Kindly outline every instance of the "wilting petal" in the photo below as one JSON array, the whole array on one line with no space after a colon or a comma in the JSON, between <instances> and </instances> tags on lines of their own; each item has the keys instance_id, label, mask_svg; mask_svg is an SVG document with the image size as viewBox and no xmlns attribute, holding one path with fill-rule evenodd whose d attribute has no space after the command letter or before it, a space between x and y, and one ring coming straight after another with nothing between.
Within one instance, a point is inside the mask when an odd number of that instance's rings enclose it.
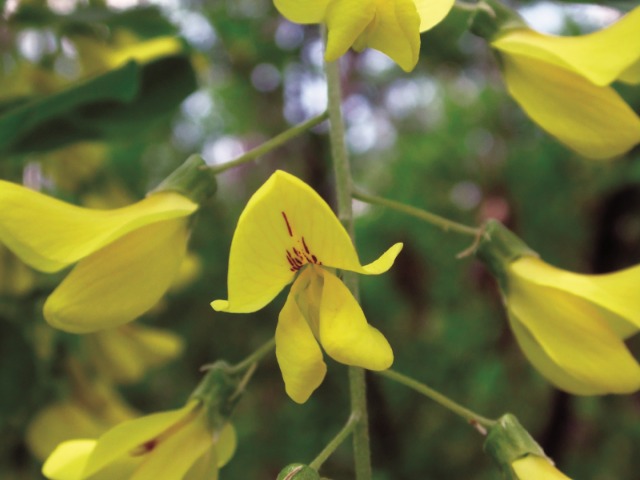
<instances>
[{"instance_id":1,"label":"wilting petal","mask_svg":"<svg viewBox=\"0 0 640 480\"><path fill-rule=\"evenodd\" d=\"M26 263L39 270L50 272L59 270L89 255L128 233L143 226L152 224L159 221L189 216L199 207L186 197L173 192L164 192L151 195L133 205L113 210L95 210L74 206L16 184L0 181L0 240Z\"/></svg>"},{"instance_id":2,"label":"wilting petal","mask_svg":"<svg viewBox=\"0 0 640 480\"><path fill-rule=\"evenodd\" d=\"M327 354L339 362L372 370L383 370L389 368L393 362L393 352L386 338L376 329L368 324L360 306L346 286L334 275L327 271L323 271L324 282L320 312L320 342Z\"/></svg>"},{"instance_id":3,"label":"wilting petal","mask_svg":"<svg viewBox=\"0 0 640 480\"><path fill-rule=\"evenodd\" d=\"M533 284L511 276L509 282L507 295L509 312L513 323L520 322L544 352L548 358L540 358L535 351L525 351L531 362L548 370L549 360L557 366L559 371L563 371L586 388L573 392L575 384L558 384L557 386L572 393L583 394L626 393L634 392L640 388L640 367L628 350L623 341L619 339L599 314L599 310L580 298L554 289ZM592 392L584 391L591 386ZM559 375L554 380L558 381Z\"/></svg>"},{"instance_id":4,"label":"wilting petal","mask_svg":"<svg viewBox=\"0 0 640 480\"><path fill-rule=\"evenodd\" d=\"M508 267L517 275L533 283L557 289L579 297L612 313L607 320L609 325L621 338L625 338L637 332L640 328L640 296L638 289L640 282L640 265L613 273L598 275L584 275L566 271L554 267L533 256L523 256Z\"/></svg>"},{"instance_id":5,"label":"wilting petal","mask_svg":"<svg viewBox=\"0 0 640 480\"><path fill-rule=\"evenodd\" d=\"M325 21L327 26L327 43L325 53L325 57L326 61L334 61L347 52L347 51L356 41L375 17L376 13L376 2L371 0L334 0L328 4Z\"/></svg>"},{"instance_id":6,"label":"wilting petal","mask_svg":"<svg viewBox=\"0 0 640 480\"><path fill-rule=\"evenodd\" d=\"M83 474L89 457L94 449L96 444L96 440L73 440L61 443L46 461L43 467L43 474L48 478L54 480L80 480L86 478Z\"/></svg>"},{"instance_id":7,"label":"wilting petal","mask_svg":"<svg viewBox=\"0 0 640 480\"><path fill-rule=\"evenodd\" d=\"M45 319L56 328L75 333L85 333L120 325L133 320L147 311L157 302L170 286L184 256L188 235L186 219L175 219L151 224L131 232L80 262L51 295L46 302L44 308Z\"/></svg>"},{"instance_id":8,"label":"wilting petal","mask_svg":"<svg viewBox=\"0 0 640 480\"><path fill-rule=\"evenodd\" d=\"M535 455L528 455L514 461L511 465L519 480L570 480L570 478L565 475L552 465L550 461L542 457Z\"/></svg>"},{"instance_id":9,"label":"wilting petal","mask_svg":"<svg viewBox=\"0 0 640 480\"><path fill-rule=\"evenodd\" d=\"M532 58L570 70L594 84L602 86L612 83L624 72L640 60L640 43L637 39L640 28L640 6L611 26L587 35L568 37L559 37L541 34L530 29L509 30L503 35L491 43L494 48L512 56Z\"/></svg>"},{"instance_id":10,"label":"wilting petal","mask_svg":"<svg viewBox=\"0 0 640 480\"><path fill-rule=\"evenodd\" d=\"M296 23L304 24L321 23L325 16L326 10L331 0L274 0L274 4L281 14L289 20Z\"/></svg>"},{"instance_id":11,"label":"wilting petal","mask_svg":"<svg viewBox=\"0 0 640 480\"><path fill-rule=\"evenodd\" d=\"M165 363L179 355L183 348L183 342L182 338L170 331L142 325L135 325L131 324L112 329L107 329L85 337L87 348L87 355L101 375L118 383L131 383L140 379L151 368Z\"/></svg>"},{"instance_id":12,"label":"wilting petal","mask_svg":"<svg viewBox=\"0 0 640 480\"><path fill-rule=\"evenodd\" d=\"M250 199L238 222L231 245L228 280L229 301L217 300L211 304L215 310L239 313L256 311L271 301L295 276L293 257L303 264L316 262L325 266L350 270L366 274L379 274L389 269L403 245L395 244L377 260L363 267L349 236L329 206L312 188L297 178L282 171L276 171Z\"/></svg>"},{"instance_id":13,"label":"wilting petal","mask_svg":"<svg viewBox=\"0 0 640 480\"><path fill-rule=\"evenodd\" d=\"M417 11L420 17L420 32L426 31L432 28L443 20L447 16L454 4L454 0L414 0Z\"/></svg>"},{"instance_id":14,"label":"wilting petal","mask_svg":"<svg viewBox=\"0 0 640 480\"><path fill-rule=\"evenodd\" d=\"M361 51L366 45L384 53L394 60L406 72L413 70L418 60L420 48L420 21L414 0L394 0L390 1L378 2L375 17L370 23L358 41L356 49Z\"/></svg>"},{"instance_id":15,"label":"wilting petal","mask_svg":"<svg viewBox=\"0 0 640 480\"><path fill-rule=\"evenodd\" d=\"M530 58L508 55L504 55L503 60L505 82L510 93L530 117L546 131L568 146L587 158L602 159L613 157L625 153L640 141L640 119L611 87L597 87L578 75L553 65Z\"/></svg>"},{"instance_id":16,"label":"wilting petal","mask_svg":"<svg viewBox=\"0 0 640 480\"><path fill-rule=\"evenodd\" d=\"M282 373L286 392L296 403L304 403L315 389L321 384L326 373L326 365L323 360L321 350L318 343L297 304L295 298L300 289L294 284L280 313L275 335L276 345L276 357Z\"/></svg>"}]
</instances>

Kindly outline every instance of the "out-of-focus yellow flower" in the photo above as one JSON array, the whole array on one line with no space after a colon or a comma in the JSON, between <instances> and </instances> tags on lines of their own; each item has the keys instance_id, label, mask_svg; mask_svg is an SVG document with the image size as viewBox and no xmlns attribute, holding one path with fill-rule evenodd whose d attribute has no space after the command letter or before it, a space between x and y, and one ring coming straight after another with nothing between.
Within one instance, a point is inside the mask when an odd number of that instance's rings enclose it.
<instances>
[{"instance_id":1,"label":"out-of-focus yellow flower","mask_svg":"<svg viewBox=\"0 0 640 480\"><path fill-rule=\"evenodd\" d=\"M489 430L484 446L485 450L500 467L506 480L571 480L556 468L551 460L547 457L542 449L522 426L512 414L505 414Z\"/></svg>"},{"instance_id":2,"label":"out-of-focus yellow flower","mask_svg":"<svg viewBox=\"0 0 640 480\"><path fill-rule=\"evenodd\" d=\"M36 277L35 273L21 262L7 249L0 244L0 296L22 296L30 292L36 283Z\"/></svg>"},{"instance_id":3,"label":"out-of-focus yellow flower","mask_svg":"<svg viewBox=\"0 0 640 480\"><path fill-rule=\"evenodd\" d=\"M640 330L640 296L637 289L640 284L640 265L614 273L599 275L582 275L558 269L544 262L519 239L498 222L492 221L487 224L485 237L479 245L477 253L497 278L501 288L511 327L522 349L529 360L544 376L559 388L571 393L580 395L621 394L634 392L640 389L640 366L630 353L623 340Z\"/></svg>"},{"instance_id":4,"label":"out-of-focus yellow flower","mask_svg":"<svg viewBox=\"0 0 640 480\"><path fill-rule=\"evenodd\" d=\"M265 306L289 283L294 282L280 315L276 332L276 352L288 395L298 403L305 402L323 380L326 369L319 343L330 357L342 363L374 370L384 370L391 366L393 359L391 347L380 332L369 325L357 301L334 272L336 268L369 275L383 273L391 267L403 244L397 243L374 262L362 266L348 234L329 207L316 192L296 177L278 170L251 198L239 219L231 245L228 279L229 300L217 300L211 303L215 310L235 313L254 312Z\"/></svg>"},{"instance_id":5,"label":"out-of-focus yellow flower","mask_svg":"<svg viewBox=\"0 0 640 480\"><path fill-rule=\"evenodd\" d=\"M604 159L623 154L640 142L640 118L610 85L617 80L634 84L640 83L640 43L637 38L640 27L640 6L607 28L587 35L568 37L545 35L528 28L524 23L515 27L513 22L496 32L489 40L493 48L499 53L506 85L510 94L534 121L558 140L587 158Z\"/></svg>"},{"instance_id":6,"label":"out-of-focus yellow flower","mask_svg":"<svg viewBox=\"0 0 640 480\"><path fill-rule=\"evenodd\" d=\"M124 422L109 430L97 439L72 440L61 443L48 458L43 467L43 475L53 480L141 479L190 480L218 479L218 469L229 461L236 449L236 437L234 427L229 423L219 430L212 431L208 426L207 411L202 401L192 400L182 409L153 414Z\"/></svg>"},{"instance_id":7,"label":"out-of-focus yellow flower","mask_svg":"<svg viewBox=\"0 0 640 480\"><path fill-rule=\"evenodd\" d=\"M87 335L83 340L82 351L100 376L120 384L134 383L142 378L149 369L159 366L177 357L183 350L183 341L178 335L166 330L141 325L129 324Z\"/></svg>"},{"instance_id":8,"label":"out-of-focus yellow flower","mask_svg":"<svg viewBox=\"0 0 640 480\"><path fill-rule=\"evenodd\" d=\"M391 57L404 71L411 71L417 63L420 49L420 33L431 29L446 17L453 5L453 0L274 0L275 5L284 17L295 23L308 24L322 23L326 25L328 33L325 57L327 61L335 61L352 47L358 51L363 51L367 46L380 51Z\"/></svg>"},{"instance_id":9,"label":"out-of-focus yellow flower","mask_svg":"<svg viewBox=\"0 0 640 480\"><path fill-rule=\"evenodd\" d=\"M74 333L86 333L127 323L149 310L168 289L183 259L189 234L189 218L198 208L198 204L189 198L190 193L168 184L153 192L144 199L130 206L111 210L94 210L71 205L16 184L0 181L0 240L28 265L45 272L54 272L76 263L75 267L47 300L44 306L44 316L51 326ZM194 158L181 167L170 177L194 184L194 198L199 201L215 189L207 172L199 170L202 160Z\"/></svg>"},{"instance_id":10,"label":"out-of-focus yellow flower","mask_svg":"<svg viewBox=\"0 0 640 480\"><path fill-rule=\"evenodd\" d=\"M61 442L76 438L93 438L99 436L115 425L138 416L137 412L127 405L117 392L107 383L98 380L90 382L84 380L75 383L69 398L49 405L35 415L27 428L26 435L26 442L31 452L39 459L44 461Z\"/></svg>"},{"instance_id":11,"label":"out-of-focus yellow flower","mask_svg":"<svg viewBox=\"0 0 640 480\"><path fill-rule=\"evenodd\" d=\"M108 149L106 143L92 142L81 142L72 144L68 146L54 151L41 157L42 170L45 175L53 179L55 185L66 191L77 191L85 183L94 178L104 164L108 154Z\"/></svg>"}]
</instances>

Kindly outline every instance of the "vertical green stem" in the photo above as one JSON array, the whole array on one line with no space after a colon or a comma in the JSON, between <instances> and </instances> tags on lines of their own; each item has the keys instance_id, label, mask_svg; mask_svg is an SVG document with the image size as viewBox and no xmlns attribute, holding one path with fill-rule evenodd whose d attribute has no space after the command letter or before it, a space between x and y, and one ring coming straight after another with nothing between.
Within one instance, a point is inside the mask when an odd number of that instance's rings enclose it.
<instances>
[{"instance_id":1,"label":"vertical green stem","mask_svg":"<svg viewBox=\"0 0 640 480\"><path fill-rule=\"evenodd\" d=\"M342 98L340 80L340 71L338 62L325 62L325 70L328 87L328 106L330 126L330 133L337 198L338 216L354 242L355 240L353 222L351 191L352 191L352 180L349 159L345 141L345 130L341 107ZM364 370L360 368L351 366L349 370L349 377L351 408L352 413L358 420L353 432L353 439L356 480L368 480L372 479L371 461ZM352 272L342 272L342 279L357 300L359 299L358 282L357 276Z\"/></svg>"}]
</instances>

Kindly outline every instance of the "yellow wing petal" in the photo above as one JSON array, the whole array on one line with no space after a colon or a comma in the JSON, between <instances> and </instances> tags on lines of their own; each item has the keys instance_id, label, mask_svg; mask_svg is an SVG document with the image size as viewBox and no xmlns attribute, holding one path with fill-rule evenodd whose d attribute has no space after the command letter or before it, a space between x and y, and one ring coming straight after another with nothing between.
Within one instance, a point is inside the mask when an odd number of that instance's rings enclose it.
<instances>
[{"instance_id":1,"label":"yellow wing petal","mask_svg":"<svg viewBox=\"0 0 640 480\"><path fill-rule=\"evenodd\" d=\"M217 311L242 312L256 311L271 301L294 277L297 270L305 264L317 262L325 266L355 271L366 274L379 274L389 269L403 245L395 244L377 260L368 265L362 266L349 236L331 209L317 193L302 181L284 171L276 171L251 198L239 219L231 245L228 278L229 301L216 300L211 305Z\"/></svg>"},{"instance_id":2,"label":"yellow wing petal","mask_svg":"<svg viewBox=\"0 0 640 480\"><path fill-rule=\"evenodd\" d=\"M619 76L618 80L630 84L635 85L640 83L640 60L633 64Z\"/></svg>"},{"instance_id":3,"label":"yellow wing petal","mask_svg":"<svg viewBox=\"0 0 640 480\"><path fill-rule=\"evenodd\" d=\"M43 475L48 478L54 480L82 480L87 477L83 474L87 462L97 443L95 440L72 440L60 444L49 457L44 464L42 470Z\"/></svg>"},{"instance_id":4,"label":"yellow wing petal","mask_svg":"<svg viewBox=\"0 0 640 480\"><path fill-rule=\"evenodd\" d=\"M420 17L420 32L426 31L432 28L443 20L448 14L452 8L455 0L414 0L417 11Z\"/></svg>"},{"instance_id":5,"label":"yellow wing petal","mask_svg":"<svg viewBox=\"0 0 640 480\"><path fill-rule=\"evenodd\" d=\"M525 256L517 260L510 265L510 270L518 276L536 284L551 287L579 297L612 313L607 322L620 338L626 338L640 330L640 296L637 289L640 284L640 265L614 273L599 275L582 275L556 268L535 257Z\"/></svg>"},{"instance_id":6,"label":"yellow wing petal","mask_svg":"<svg viewBox=\"0 0 640 480\"><path fill-rule=\"evenodd\" d=\"M399 65L403 70L408 72L414 69L419 57L420 47L420 18L413 0L378 1L375 16L366 29L357 43L359 48L365 45L385 53Z\"/></svg>"},{"instance_id":7,"label":"yellow wing petal","mask_svg":"<svg viewBox=\"0 0 640 480\"><path fill-rule=\"evenodd\" d=\"M276 357L281 370L287 394L297 403L304 403L323 381L327 369L322 357L322 353L316 339L298 306L295 299L296 294L303 295L296 281L280 313L275 335L276 345Z\"/></svg>"},{"instance_id":8,"label":"yellow wing petal","mask_svg":"<svg viewBox=\"0 0 640 480\"><path fill-rule=\"evenodd\" d=\"M491 43L493 47L507 54L536 59L569 70L587 79L592 83L601 86L610 84L629 68L640 60L640 43L637 39L640 31L640 6L609 27L587 35L568 37L561 37L546 35L527 29L509 31Z\"/></svg>"},{"instance_id":9,"label":"yellow wing petal","mask_svg":"<svg viewBox=\"0 0 640 480\"><path fill-rule=\"evenodd\" d=\"M623 154L640 142L640 119L611 87L597 87L578 75L541 61L517 56L505 55L503 61L505 82L510 93L528 115L541 127L560 141L587 158L604 159Z\"/></svg>"},{"instance_id":10,"label":"yellow wing petal","mask_svg":"<svg viewBox=\"0 0 640 480\"><path fill-rule=\"evenodd\" d=\"M186 249L188 233L185 219L174 219L147 225L128 234L83 260L72 271L46 301L44 308L45 319L55 328L75 333L85 333L121 325L133 320L147 311L159 300L169 287L178 270Z\"/></svg>"},{"instance_id":11,"label":"yellow wing petal","mask_svg":"<svg viewBox=\"0 0 640 480\"><path fill-rule=\"evenodd\" d=\"M507 295L507 306L513 322L520 322L528 331L535 341L560 371L564 371L583 385L592 388L593 394L620 393L630 393L640 389L640 367L628 350L623 341L619 339L601 316L599 311L582 299L554 289L533 284L514 276L509 276L509 287ZM525 353L537 367L536 352L531 350ZM572 385L558 384L559 388L572 392ZM549 363L544 359L540 359L540 363L544 362Z\"/></svg>"},{"instance_id":12,"label":"yellow wing petal","mask_svg":"<svg viewBox=\"0 0 640 480\"><path fill-rule=\"evenodd\" d=\"M143 200L127 207L111 210L97 210L78 207L47 196L16 184L0 181L0 240L26 263L39 270L50 272L59 270L87 256L137 228L163 220L188 216L199 207L185 197L173 192L163 192L149 196Z\"/></svg>"},{"instance_id":13,"label":"yellow wing petal","mask_svg":"<svg viewBox=\"0 0 640 480\"><path fill-rule=\"evenodd\" d=\"M234 454L237 447L237 437L235 428L231 423L227 423L220 432L216 441L217 455L217 466L222 467L230 461Z\"/></svg>"},{"instance_id":14,"label":"yellow wing petal","mask_svg":"<svg viewBox=\"0 0 640 480\"><path fill-rule=\"evenodd\" d=\"M519 480L538 480L542 479L547 480L572 480L565 475L552 465L551 462L544 458L536 455L528 455L513 461L512 467Z\"/></svg>"},{"instance_id":15,"label":"yellow wing petal","mask_svg":"<svg viewBox=\"0 0 640 480\"><path fill-rule=\"evenodd\" d=\"M302 24L306 24L321 23L324 19L327 7L331 2L331 0L274 0L275 6L283 16L292 22ZM334 2L340 0L333 0Z\"/></svg>"},{"instance_id":16,"label":"yellow wing petal","mask_svg":"<svg viewBox=\"0 0 640 480\"><path fill-rule=\"evenodd\" d=\"M334 275L327 271L323 271L323 278L324 282L321 300L319 329L320 333L320 343L329 356L342 363L361 367L373 370L385 370L393 364L393 352L386 338L376 329L368 324L360 306L346 286Z\"/></svg>"},{"instance_id":17,"label":"yellow wing petal","mask_svg":"<svg viewBox=\"0 0 640 480\"><path fill-rule=\"evenodd\" d=\"M325 53L325 57L326 61L334 61L347 52L365 30L374 18L376 14L376 2L372 0L335 0L329 3L326 13L325 20L327 27L327 43Z\"/></svg>"}]
</instances>

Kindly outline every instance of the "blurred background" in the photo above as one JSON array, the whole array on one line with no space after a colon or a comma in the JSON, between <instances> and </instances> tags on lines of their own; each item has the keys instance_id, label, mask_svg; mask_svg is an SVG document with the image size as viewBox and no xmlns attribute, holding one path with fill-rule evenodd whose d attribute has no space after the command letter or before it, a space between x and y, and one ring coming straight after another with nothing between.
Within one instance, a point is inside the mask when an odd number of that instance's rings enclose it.
<instances>
[{"instance_id":1,"label":"blurred background","mask_svg":"<svg viewBox=\"0 0 640 480\"><path fill-rule=\"evenodd\" d=\"M120 207L141 198L192 153L200 153L211 166L230 160L287 128L324 111L327 104L318 26L303 27L282 19L269 0L171 0L151 1L0 0L0 176L76 204L102 208ZM348 147L352 153L355 183L363 190L420 207L474 226L492 216L507 224L547 261L561 268L583 272L608 272L640 263L640 150L614 161L598 162L583 160L538 129L506 94L495 57L483 41L467 32L468 13L454 11L442 24L422 36L421 60L413 73L405 74L383 54L370 50L342 58ZM42 460L68 430L98 433L123 418L181 406L200 379L199 367L217 360L239 361L272 337L285 294L254 315L215 314L208 302L225 296L228 252L236 221L249 196L278 168L302 177L332 204L334 192L326 125L322 125L255 162L218 175L218 193L199 212L182 274L165 300L141 319L115 333L76 336L52 330L42 319L42 302L65 274L46 275L30 270L0 245L0 479L39 479ZM395 349L395 369L426 383L486 417L513 412L569 477L585 480L636 480L640 447L640 395L575 398L555 390L526 362L509 329L494 280L476 260L455 258L471 241L399 214L357 202L357 244L361 259L368 263L397 240L406 244L394 267L385 275L361 278L362 305L370 323L382 331ZM240 438L234 459L221 471L221 479L273 479L287 463L311 461L349 417L347 368L326 358L330 370L323 384L303 406L287 398L274 356L269 356L259 367L233 417ZM367 376L375 480L480 480L500 478L482 449L482 437L464 422L427 399L373 373ZM574 34L602 28L634 5L625 3L603 6L568 3L531 2L514 5L535 28L550 33ZM323 474L335 480L353 478L350 441L324 464ZM141 45L149 46L134 73L125 68L120 55ZM640 110L640 90L615 85L632 107ZM136 91L134 102L121 102L119 84ZM97 86L91 80L117 69L119 76ZM178 35L183 40L167 49L157 39ZM28 104L20 122L4 113ZM64 88L79 88L83 95L59 96ZM635 337L628 344L639 358L640 341ZM33 125L34 110L45 120Z\"/></svg>"}]
</instances>

